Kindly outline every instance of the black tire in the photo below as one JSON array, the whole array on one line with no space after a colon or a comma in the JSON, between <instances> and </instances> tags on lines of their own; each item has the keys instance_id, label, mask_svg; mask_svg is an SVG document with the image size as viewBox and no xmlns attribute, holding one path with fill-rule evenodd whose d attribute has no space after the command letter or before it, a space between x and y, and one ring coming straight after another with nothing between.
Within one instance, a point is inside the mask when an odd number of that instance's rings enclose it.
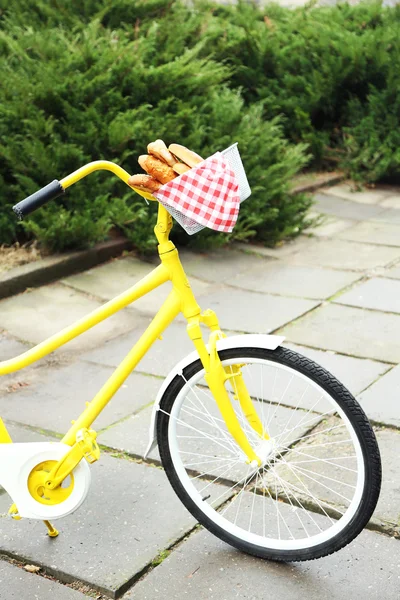
<instances>
[{"instance_id":1,"label":"black tire","mask_svg":"<svg viewBox=\"0 0 400 600\"><path fill-rule=\"evenodd\" d=\"M363 470L363 485L358 486L359 499L355 508L353 503L351 518L336 534L320 543L295 549L274 547L274 545L261 545L241 538L226 529L220 522L216 523L202 508L203 504L195 502L180 479L171 455L171 448L169 436L170 426L170 414L178 395L186 384L203 370L200 360L196 360L185 368L181 376L176 376L165 392L160 403L157 422L157 437L162 464L174 490L187 509L205 528L222 540L240 550L261 558L282 561L301 561L315 559L331 554L347 545L361 532L368 522L375 508L379 496L381 481L381 465L379 449L373 430L364 412L349 391L333 376L323 368L307 358L288 349L280 347L273 351L257 348L239 348L224 350L219 353L221 361L244 358L255 361L263 367L274 368L279 372L277 365L283 366L282 371L299 374L302 382L305 378L311 385L316 384L329 395L330 399L345 415L344 421L350 424L358 443L358 461L362 455ZM285 481L283 485L293 513L298 512L299 506L294 506L290 499L294 485L287 482L278 475L279 481ZM335 525L341 521L329 514L326 501L321 501L323 511ZM314 427L325 427L326 418L339 419L339 414L335 412L332 417L323 417ZM313 510L299 502L302 509L311 517L320 518ZM260 472L260 481L265 489L266 485L262 480L262 475L271 473L267 468ZM285 454L279 452L281 465L286 465ZM295 475L299 467L293 467L293 460L290 467ZM334 457L333 465L343 468L341 464L337 465L338 458ZM332 434L331 430L340 427L333 424L332 428L324 430ZM265 513L265 491L263 491L264 503L261 513ZM296 442L289 450L297 452ZM277 507L278 514L283 505L280 501ZM270 500L276 502L269 491ZM280 513L277 520L279 530ZM313 433L306 437L322 434ZM259 500L254 489L254 496ZM287 489L286 484L292 487Z\"/></svg>"}]
</instances>

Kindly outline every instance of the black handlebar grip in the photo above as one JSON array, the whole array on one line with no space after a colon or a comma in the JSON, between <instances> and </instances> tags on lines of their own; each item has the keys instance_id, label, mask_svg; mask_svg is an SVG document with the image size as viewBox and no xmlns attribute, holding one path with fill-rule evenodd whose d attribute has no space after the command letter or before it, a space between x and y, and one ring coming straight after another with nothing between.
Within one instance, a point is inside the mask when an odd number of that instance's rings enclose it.
<instances>
[{"instance_id":1,"label":"black handlebar grip","mask_svg":"<svg viewBox=\"0 0 400 600\"><path fill-rule=\"evenodd\" d=\"M64 193L64 189L58 180L55 180L20 202L13 207L13 210L20 220L49 201L53 200Z\"/></svg>"}]
</instances>

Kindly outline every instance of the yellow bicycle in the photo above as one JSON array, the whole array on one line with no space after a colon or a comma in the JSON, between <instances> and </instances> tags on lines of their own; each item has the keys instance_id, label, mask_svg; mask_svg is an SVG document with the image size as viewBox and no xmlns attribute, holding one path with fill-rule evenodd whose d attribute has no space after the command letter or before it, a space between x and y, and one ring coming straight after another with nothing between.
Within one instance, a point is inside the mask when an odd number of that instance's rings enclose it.
<instances>
[{"instance_id":1,"label":"yellow bicycle","mask_svg":"<svg viewBox=\"0 0 400 600\"><path fill-rule=\"evenodd\" d=\"M201 524L221 539L241 550L260 557L284 561L313 559L332 553L349 543L366 525L374 510L380 492L381 472L380 455L373 431L365 415L351 394L332 375L309 359L281 346L284 337L272 335L236 335L228 337L221 331L216 314L210 310L201 311L187 279L175 246L169 238L173 218L160 203L155 231L161 264L134 286L79 321L16 358L0 363L0 375L12 373L34 363L167 281L171 281L173 289L145 332L100 391L87 405L60 442L13 443L4 423L0 418L0 482L13 500L10 517L44 520L52 537L59 534L50 521L70 514L83 503L90 486L90 463L99 459L100 451L91 425L152 345L180 312L187 321L187 331L195 350L173 369L162 385L154 405L147 455L157 443L165 471L176 493L187 508ZM60 181L55 181L13 207L20 218L63 193L68 187L95 170L108 169L128 184L129 174L118 165L98 160L83 167ZM208 344L203 340L202 327L210 329ZM149 200L156 200L150 194L135 190Z\"/></svg>"}]
</instances>

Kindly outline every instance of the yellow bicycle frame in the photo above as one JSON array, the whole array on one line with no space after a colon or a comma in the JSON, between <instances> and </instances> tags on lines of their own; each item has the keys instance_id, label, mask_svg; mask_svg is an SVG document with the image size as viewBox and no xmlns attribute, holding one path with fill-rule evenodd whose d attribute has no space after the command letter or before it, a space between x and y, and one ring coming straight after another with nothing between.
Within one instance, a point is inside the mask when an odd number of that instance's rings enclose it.
<instances>
[{"instance_id":1,"label":"yellow bicycle frame","mask_svg":"<svg viewBox=\"0 0 400 600\"><path fill-rule=\"evenodd\" d=\"M177 249L169 239L169 234L172 227L172 218L164 207L159 203L157 224L154 230L159 244L158 248L161 264L131 288L67 328L14 359L0 362L0 375L8 374L24 368L37 361L166 282L171 280L173 288L168 297L146 330L135 345L92 401L88 402L86 408L62 439L63 443L72 446L76 443L77 433L83 429L88 429L149 349L181 311L188 322L187 331L195 346L205 370L205 378L216 401L229 431L245 454L249 463L261 464L240 425L225 386L225 382L229 381L249 423L262 439L268 439L268 435L264 431L249 395L238 367L229 368L229 373L222 367L216 348L216 341L222 334L215 313L210 310L201 313L179 258ZM96 170L102 169L112 171L128 185L129 174L117 165L106 161L96 161L85 166L71 174L60 182L64 189ZM0 443L10 443L11 439L4 424L0 418ZM200 326L203 322L211 331L208 350L203 339ZM148 200L156 200L152 195L132 188Z\"/></svg>"}]
</instances>

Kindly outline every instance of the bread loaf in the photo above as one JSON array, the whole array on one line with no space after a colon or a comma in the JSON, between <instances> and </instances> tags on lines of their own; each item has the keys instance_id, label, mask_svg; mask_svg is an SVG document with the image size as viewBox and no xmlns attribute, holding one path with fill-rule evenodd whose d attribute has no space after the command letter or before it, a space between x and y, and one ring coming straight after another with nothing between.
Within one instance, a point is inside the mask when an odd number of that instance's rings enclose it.
<instances>
[{"instance_id":1,"label":"bread loaf","mask_svg":"<svg viewBox=\"0 0 400 600\"><path fill-rule=\"evenodd\" d=\"M147 145L148 153L154 156L168 165L172 167L176 163L175 159L169 151L163 140L159 139Z\"/></svg>"},{"instance_id":2,"label":"bread loaf","mask_svg":"<svg viewBox=\"0 0 400 600\"><path fill-rule=\"evenodd\" d=\"M173 143L169 145L168 150L181 161L190 167L194 167L203 161L203 158L197 154L185 147L181 145Z\"/></svg>"},{"instance_id":3,"label":"bread loaf","mask_svg":"<svg viewBox=\"0 0 400 600\"><path fill-rule=\"evenodd\" d=\"M156 192L160 188L162 184L158 181L149 175L139 174L138 175L134 175L129 178L128 183L131 186L150 193Z\"/></svg>"},{"instance_id":4,"label":"bread loaf","mask_svg":"<svg viewBox=\"0 0 400 600\"><path fill-rule=\"evenodd\" d=\"M174 171L180 175L181 175L189 170L191 170L191 167L187 166L186 164L182 163L178 162L180 163L175 163L172 168L173 168Z\"/></svg>"},{"instance_id":5,"label":"bread loaf","mask_svg":"<svg viewBox=\"0 0 400 600\"><path fill-rule=\"evenodd\" d=\"M149 155L140 155L138 161L141 167L150 175L156 179L163 184L167 183L175 178L177 175L171 167L153 156Z\"/></svg>"}]
</instances>

